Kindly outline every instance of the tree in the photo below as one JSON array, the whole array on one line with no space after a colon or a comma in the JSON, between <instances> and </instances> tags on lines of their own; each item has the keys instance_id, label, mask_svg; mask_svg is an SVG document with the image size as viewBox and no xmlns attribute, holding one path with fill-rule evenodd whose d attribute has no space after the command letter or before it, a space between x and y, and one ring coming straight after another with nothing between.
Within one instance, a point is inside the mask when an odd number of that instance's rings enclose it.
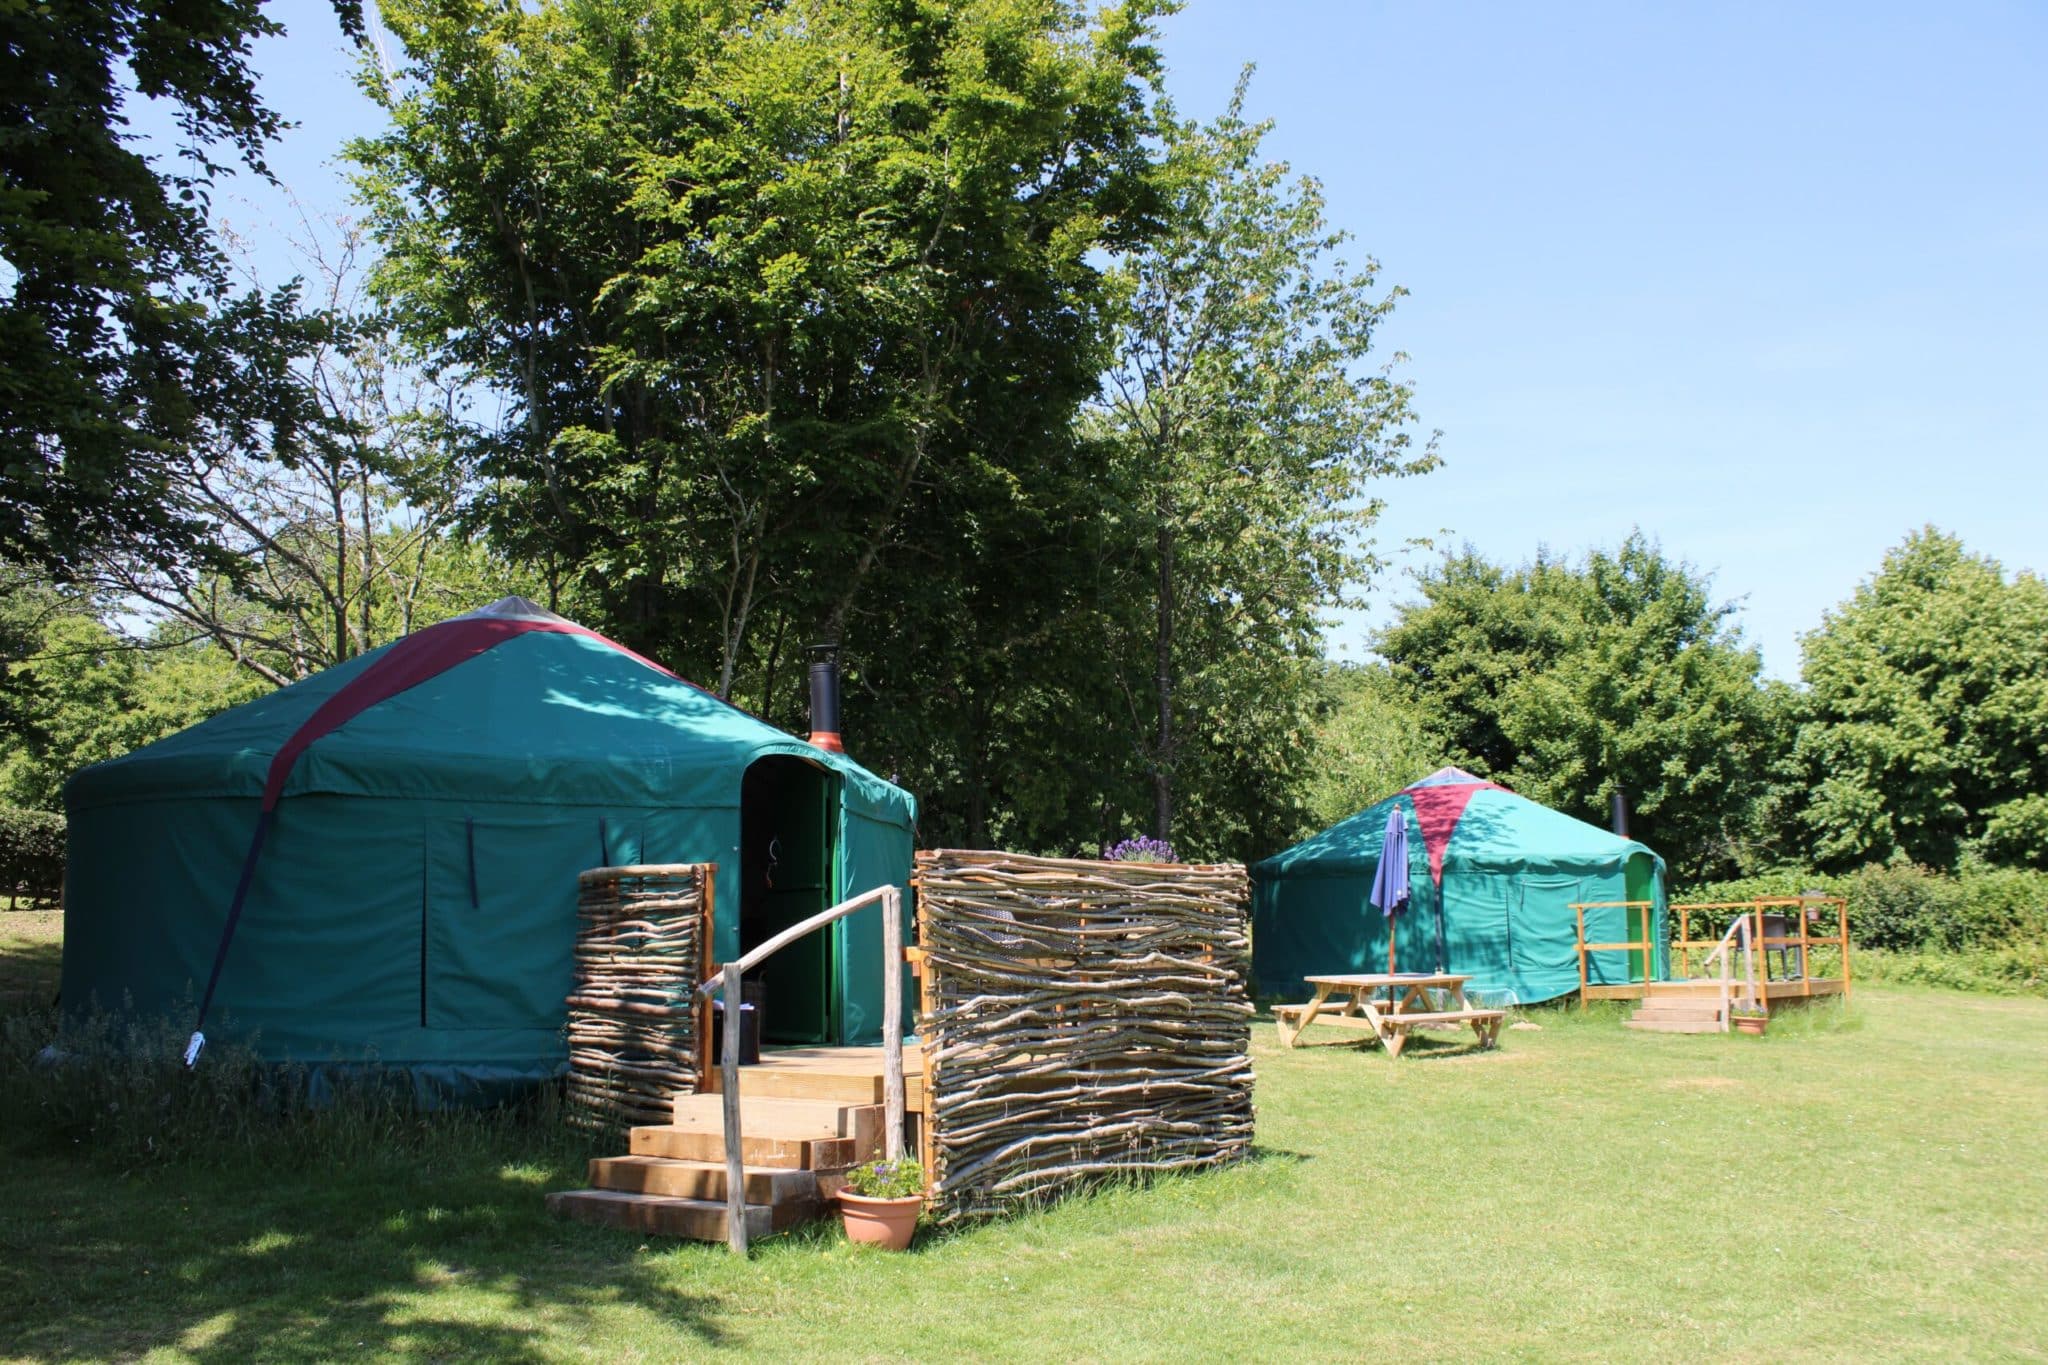
<instances>
[{"instance_id":1,"label":"tree","mask_svg":"<svg viewBox=\"0 0 2048 1365\"><path fill-rule=\"evenodd\" d=\"M1950 869L1970 850L1996 861L2048 866L2048 806L2039 796L2048 786L2048 584L2030 572L2009 577L1995 560L1967 553L1959 539L1927 526L1887 554L1880 570L1802 640L1806 718L1798 733L1795 767L1808 792L1803 815L1819 864L1837 869L1896 858Z\"/></svg>"},{"instance_id":2,"label":"tree","mask_svg":"<svg viewBox=\"0 0 2048 1365\"><path fill-rule=\"evenodd\" d=\"M448 452L450 428L461 397L408 365L387 323L364 299L360 230L345 222L317 224L301 219L304 232L294 243L327 329L289 368L309 416L289 462L231 439L231 433L207 431L187 462L169 472L162 495L180 518L204 529L212 554L232 560L235 572L199 575L116 549L95 554L90 573L98 585L171 630L171 638L212 641L239 665L274 686L283 686L527 583L458 533L456 517L467 478Z\"/></svg>"},{"instance_id":3,"label":"tree","mask_svg":"<svg viewBox=\"0 0 2048 1365\"><path fill-rule=\"evenodd\" d=\"M22 702L9 724L9 742L0 760L0 804L60 810L63 784L80 767L122 755L259 694L268 685L238 668L225 652L171 634L139 643L122 637L100 618L100 605L75 593L58 594L46 589L32 648L0 664L9 675L26 675L34 686L15 689Z\"/></svg>"},{"instance_id":4,"label":"tree","mask_svg":"<svg viewBox=\"0 0 2048 1365\"><path fill-rule=\"evenodd\" d=\"M466 443L487 483L478 511L497 545L583 593L619 637L774 715L798 695L803 643L837 635L855 658L877 656L911 613L948 606L944 593L883 598L876 583L907 561L921 584L973 580L975 528L933 518L935 506L1033 502L1037 466L1095 380L1100 354L1102 278L1093 257L1146 231L1145 92L1158 67L1148 42L1152 0L1114 5L1089 26L1057 0L992 0L977 4L820 0L759 8L661 0L650 4L392 4L384 15L408 56L397 79L372 81L394 129L354 148L384 260L379 280L405 331L442 367L500 396L506 420L470 430Z\"/></svg>"},{"instance_id":5,"label":"tree","mask_svg":"<svg viewBox=\"0 0 2048 1365\"><path fill-rule=\"evenodd\" d=\"M228 158L259 174L280 119L260 102L248 63L251 40L283 31L250 0L197 0L157 7L130 0L50 0L0 8L0 255L7 286L0 304L0 558L67 577L89 556L113 548L166 569L201 562L232 573L232 560L209 553L205 526L183 515L165 492L205 433L288 452L306 413L288 366L321 333L321 321L302 314L294 288L236 294L205 218L208 197ZM137 97L165 103L174 115L178 144L171 158L150 156L127 127ZM361 34L358 0L334 0L345 30Z\"/></svg>"},{"instance_id":6,"label":"tree","mask_svg":"<svg viewBox=\"0 0 2048 1365\"><path fill-rule=\"evenodd\" d=\"M1331 665L1326 677L1330 709L1317 728L1313 763L1305 784L1304 801L1314 826L1326 828L1388 797L1414 781L1452 762L1445 742L1429 730L1424 711L1405 694L1385 664Z\"/></svg>"},{"instance_id":7,"label":"tree","mask_svg":"<svg viewBox=\"0 0 2048 1365\"><path fill-rule=\"evenodd\" d=\"M1125 260L1118 277L1125 298L1117 349L1094 426L1112 463L1120 556L1114 641L1122 646L1124 718L1149 777L1152 835L1197 847L1238 849L1288 823L1315 712L1323 608L1355 604L1356 589L1376 564L1362 538L1381 510L1373 484L1433 467L1434 449L1411 446L1411 389L1384 373L1361 375L1376 332L1403 291L1377 292L1374 261L1354 272L1337 254L1348 238L1326 224L1319 184L1263 157L1266 125L1244 121L1247 70L1223 116L1205 128L1161 109L1167 229Z\"/></svg>"},{"instance_id":8,"label":"tree","mask_svg":"<svg viewBox=\"0 0 2048 1365\"><path fill-rule=\"evenodd\" d=\"M1752 812L1783 739L1774 729L1774 697L1759 685L1760 659L1729 623L1734 607L1712 601L1710 579L1664 555L1636 532L1613 554L1595 550L1580 567L1544 554L1517 570L1499 569L1468 547L1419 577L1422 601L1406 605L1375 643L1397 680L1449 742L1462 765L1573 815L1604 825L1612 791L1624 787L1633 806L1632 833L1659 851L1682 877L1732 873L1746 856Z\"/></svg>"}]
</instances>

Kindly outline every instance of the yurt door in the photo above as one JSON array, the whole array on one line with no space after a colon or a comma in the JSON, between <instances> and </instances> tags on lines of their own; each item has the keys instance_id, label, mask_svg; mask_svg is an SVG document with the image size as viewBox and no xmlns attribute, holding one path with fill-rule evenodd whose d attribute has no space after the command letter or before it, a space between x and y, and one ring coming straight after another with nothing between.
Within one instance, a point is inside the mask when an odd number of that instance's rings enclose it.
<instances>
[{"instance_id":1,"label":"yurt door","mask_svg":"<svg viewBox=\"0 0 2048 1365\"><path fill-rule=\"evenodd\" d=\"M742 953L832 905L834 856L833 782L830 773L799 758L770 756L749 766L742 783L741 830L740 946ZM817 1045L836 1040L838 1004L831 967L838 928L835 924L783 947L750 977L749 989L762 1015L761 1038L768 1043Z\"/></svg>"}]
</instances>

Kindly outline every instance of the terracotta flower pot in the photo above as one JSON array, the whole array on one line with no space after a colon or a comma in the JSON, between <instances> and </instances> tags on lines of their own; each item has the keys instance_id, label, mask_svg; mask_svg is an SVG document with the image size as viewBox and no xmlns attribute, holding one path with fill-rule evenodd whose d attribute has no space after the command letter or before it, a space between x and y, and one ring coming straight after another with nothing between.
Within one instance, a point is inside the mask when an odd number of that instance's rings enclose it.
<instances>
[{"instance_id":1,"label":"terracotta flower pot","mask_svg":"<svg viewBox=\"0 0 2048 1365\"><path fill-rule=\"evenodd\" d=\"M847 1236L853 1242L880 1245L892 1250L903 1250L909 1246L923 1205L923 1197L915 1195L899 1198L874 1198L843 1190L838 1194Z\"/></svg>"},{"instance_id":2,"label":"terracotta flower pot","mask_svg":"<svg viewBox=\"0 0 2048 1365\"><path fill-rule=\"evenodd\" d=\"M1734 1015L1733 1024L1738 1031L1749 1035L1760 1036L1766 1033L1767 1017L1758 1015Z\"/></svg>"}]
</instances>

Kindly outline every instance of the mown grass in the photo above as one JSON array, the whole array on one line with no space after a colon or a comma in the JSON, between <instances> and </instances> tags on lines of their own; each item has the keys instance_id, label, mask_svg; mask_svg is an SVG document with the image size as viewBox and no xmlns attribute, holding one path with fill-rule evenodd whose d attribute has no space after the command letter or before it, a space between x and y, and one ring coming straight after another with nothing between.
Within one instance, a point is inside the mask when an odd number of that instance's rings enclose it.
<instances>
[{"instance_id":1,"label":"mown grass","mask_svg":"<svg viewBox=\"0 0 2048 1365\"><path fill-rule=\"evenodd\" d=\"M1886 987L1774 1021L1770 1037L1636 1035L1619 1027L1620 1011L1537 1011L1491 1055L1424 1041L1397 1062L1345 1044L1279 1051L1268 1023L1257 1030L1259 1157L1233 1170L1099 1192L1026 1216L926 1238L907 1256L853 1249L830 1227L766 1243L745 1263L716 1247L660 1243L556 1222L542 1212L542 1192L580 1183L583 1144L543 1117L462 1117L277 1132L272 1140L156 1154L71 1145L0 1095L7 1151L0 1182L0 1354L27 1359L297 1359L668 1360L731 1351L770 1357L1063 1359L1449 1355L1458 1357L2041 1358L2048 1330L2048 1003Z\"/></svg>"}]
</instances>

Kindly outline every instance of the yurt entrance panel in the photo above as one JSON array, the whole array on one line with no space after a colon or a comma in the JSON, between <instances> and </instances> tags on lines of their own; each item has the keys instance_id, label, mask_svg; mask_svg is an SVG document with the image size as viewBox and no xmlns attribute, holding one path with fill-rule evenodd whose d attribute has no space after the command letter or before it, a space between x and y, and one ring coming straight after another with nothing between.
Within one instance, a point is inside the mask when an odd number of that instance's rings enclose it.
<instances>
[{"instance_id":1,"label":"yurt entrance panel","mask_svg":"<svg viewBox=\"0 0 2048 1365\"><path fill-rule=\"evenodd\" d=\"M835 903L837 778L828 771L797 757L763 757L748 767L742 782L741 823L740 952L744 953ZM832 965L839 926L834 924L783 947L756 971L764 1042L823 1045L837 1041L839 1008Z\"/></svg>"}]
</instances>

